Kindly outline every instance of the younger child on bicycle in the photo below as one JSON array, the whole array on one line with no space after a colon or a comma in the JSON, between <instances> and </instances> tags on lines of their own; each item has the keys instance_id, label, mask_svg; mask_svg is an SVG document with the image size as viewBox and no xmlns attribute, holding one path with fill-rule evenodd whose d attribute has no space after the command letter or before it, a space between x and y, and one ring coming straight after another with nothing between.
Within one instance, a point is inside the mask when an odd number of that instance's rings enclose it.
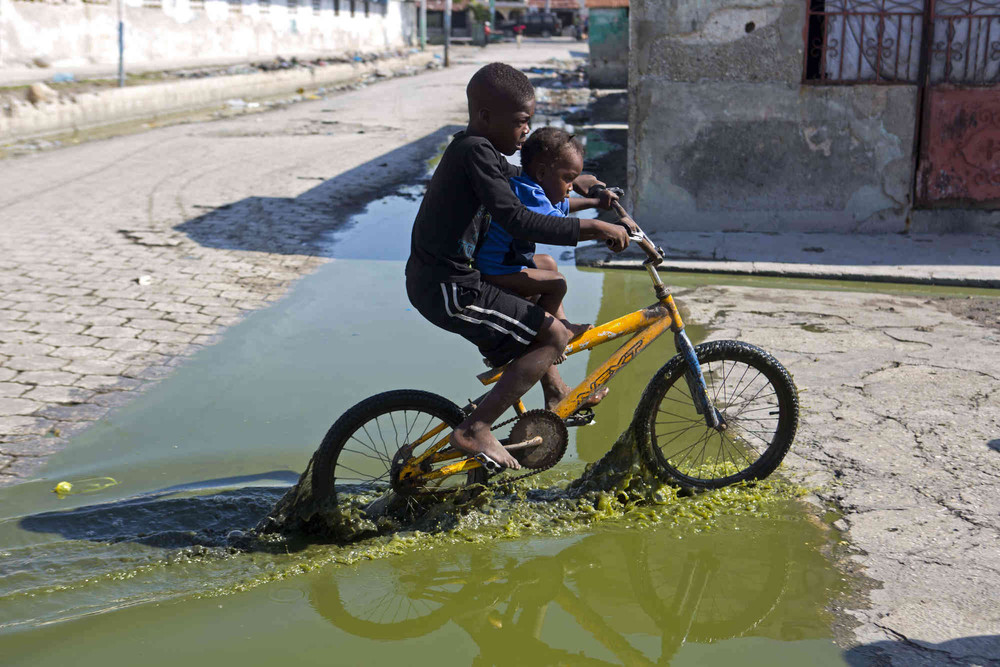
<instances>
[{"instance_id":1,"label":"younger child on bicycle","mask_svg":"<svg viewBox=\"0 0 1000 667\"><path fill-rule=\"evenodd\" d=\"M515 469L521 466L490 432L494 422L540 379L548 395L558 388L558 374L552 366L573 335L565 325L538 305L482 280L472 261L477 247L491 222L499 222L509 232L527 240L573 246L580 240L595 239L607 241L618 252L630 243L625 228L596 220L546 216L528 210L512 192L507 179L522 173L502 156L514 154L524 144L535 107L534 91L525 74L503 63L491 63L478 70L466 88L470 120L466 130L456 134L437 166L414 222L409 259L406 268L406 288L411 304L431 323L470 340L494 366L508 365L494 388L451 434L451 445L470 454L484 454L502 465ZM574 183L575 189L585 192L598 182L593 176L579 176Z\"/></svg>"},{"instance_id":2,"label":"younger child on bicycle","mask_svg":"<svg viewBox=\"0 0 1000 667\"><path fill-rule=\"evenodd\" d=\"M584 148L576 137L554 126L537 129L521 147L522 174L509 179L512 190L528 210L544 215L566 217L569 213L594 207L609 208L616 197L604 189L597 198L569 197L574 181L582 174ZM589 324L572 324L567 320L562 304L567 288L565 278L558 272L555 260L549 254L535 254L535 243L512 236L500 223L493 221L474 259L483 280L519 295L536 303L563 323L574 337L593 327Z\"/></svg>"}]
</instances>

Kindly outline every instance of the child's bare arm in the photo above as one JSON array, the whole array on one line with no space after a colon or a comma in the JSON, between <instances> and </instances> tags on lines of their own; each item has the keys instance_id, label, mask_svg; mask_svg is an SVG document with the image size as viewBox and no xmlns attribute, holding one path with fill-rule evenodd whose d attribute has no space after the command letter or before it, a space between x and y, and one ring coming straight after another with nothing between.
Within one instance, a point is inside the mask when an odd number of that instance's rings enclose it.
<instances>
[{"instance_id":1,"label":"child's bare arm","mask_svg":"<svg viewBox=\"0 0 1000 667\"><path fill-rule=\"evenodd\" d=\"M599 206L599 200L595 198L581 197L570 197L568 200L568 209L570 213L591 208L595 208Z\"/></svg>"},{"instance_id":2,"label":"child's bare arm","mask_svg":"<svg viewBox=\"0 0 1000 667\"><path fill-rule=\"evenodd\" d=\"M598 208L606 210L610 209L613 203L618 200L618 196L610 190L602 190L597 197L572 197L568 199L569 205L569 212L573 212L591 208Z\"/></svg>"},{"instance_id":3,"label":"child's bare arm","mask_svg":"<svg viewBox=\"0 0 1000 667\"><path fill-rule=\"evenodd\" d=\"M586 196L594 185L606 185L592 174L581 174L572 182L573 190L578 194Z\"/></svg>"}]
</instances>

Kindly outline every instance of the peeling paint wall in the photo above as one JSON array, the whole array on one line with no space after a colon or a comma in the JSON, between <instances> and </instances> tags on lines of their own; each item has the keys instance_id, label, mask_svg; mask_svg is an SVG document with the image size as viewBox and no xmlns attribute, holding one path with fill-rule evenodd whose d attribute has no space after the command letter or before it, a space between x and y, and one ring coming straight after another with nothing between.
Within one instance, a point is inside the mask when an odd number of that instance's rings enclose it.
<instances>
[{"instance_id":1,"label":"peeling paint wall","mask_svg":"<svg viewBox=\"0 0 1000 667\"><path fill-rule=\"evenodd\" d=\"M589 83L592 88L626 88L628 83L629 61L629 8L591 8L588 19L589 69L588 73Z\"/></svg>"},{"instance_id":2,"label":"peeling paint wall","mask_svg":"<svg viewBox=\"0 0 1000 667\"><path fill-rule=\"evenodd\" d=\"M413 45L416 21L414 5L394 0L370 5L370 16L364 16L363 3L357 2L358 10L352 18L347 0L342 0L340 13L335 15L331 1L321 0L319 9L299 0L273 0L265 14L255 0L247 0L234 6L224 0L205 0L203 9L193 9L189 0L163 0L163 7L141 7L141 0L125 0L125 53L127 65L139 65L161 61L209 62L240 58L255 59L311 53L385 50ZM40 57L54 67L117 63L117 6L75 2L63 4L1 0L3 20L0 25L3 65L25 65Z\"/></svg>"},{"instance_id":3,"label":"peeling paint wall","mask_svg":"<svg viewBox=\"0 0 1000 667\"><path fill-rule=\"evenodd\" d=\"M806 0L631 0L629 194L637 219L653 230L830 231L903 231L911 205L917 101L916 86L801 86Z\"/></svg>"}]
</instances>

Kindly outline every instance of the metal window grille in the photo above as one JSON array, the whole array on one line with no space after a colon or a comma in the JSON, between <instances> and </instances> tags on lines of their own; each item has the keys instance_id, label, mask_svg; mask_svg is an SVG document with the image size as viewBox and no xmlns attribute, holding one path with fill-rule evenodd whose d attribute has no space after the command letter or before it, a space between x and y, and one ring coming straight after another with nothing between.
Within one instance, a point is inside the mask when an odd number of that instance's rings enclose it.
<instances>
[{"instance_id":1,"label":"metal window grille","mask_svg":"<svg viewBox=\"0 0 1000 667\"><path fill-rule=\"evenodd\" d=\"M924 0L808 0L804 82L819 84L858 83L915 83L919 79L924 18ZM965 0L966 4L980 0Z\"/></svg>"},{"instance_id":2,"label":"metal window grille","mask_svg":"<svg viewBox=\"0 0 1000 667\"><path fill-rule=\"evenodd\" d=\"M929 64L930 83L934 84L947 83L970 85L994 85L1000 82L1000 0L935 0L931 8L932 36Z\"/></svg>"}]
</instances>

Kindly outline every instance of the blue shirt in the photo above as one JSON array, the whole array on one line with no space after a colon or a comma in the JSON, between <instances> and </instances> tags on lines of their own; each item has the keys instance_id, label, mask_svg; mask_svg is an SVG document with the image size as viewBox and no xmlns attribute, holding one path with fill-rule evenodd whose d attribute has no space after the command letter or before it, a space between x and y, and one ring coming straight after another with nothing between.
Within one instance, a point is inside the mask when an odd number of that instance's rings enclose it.
<instances>
[{"instance_id":1,"label":"blue shirt","mask_svg":"<svg viewBox=\"0 0 1000 667\"><path fill-rule=\"evenodd\" d=\"M524 268L534 266L532 258L535 250L535 243L516 239L494 220L488 228L485 238L475 256L475 266L483 275L501 275L517 273ZM511 189L528 210L539 214L557 217L566 217L569 211L569 200L565 199L554 205L545 194L543 188L526 174L509 179Z\"/></svg>"}]
</instances>

